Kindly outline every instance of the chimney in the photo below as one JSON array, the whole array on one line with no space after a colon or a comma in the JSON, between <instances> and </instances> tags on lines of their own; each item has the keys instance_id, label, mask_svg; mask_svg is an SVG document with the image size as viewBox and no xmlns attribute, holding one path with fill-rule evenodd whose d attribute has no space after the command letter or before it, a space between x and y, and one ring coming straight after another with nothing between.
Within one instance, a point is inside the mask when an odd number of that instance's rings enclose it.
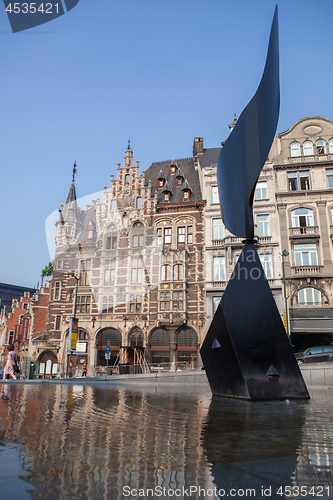
<instances>
[{"instance_id":1,"label":"chimney","mask_svg":"<svg viewBox=\"0 0 333 500\"><path fill-rule=\"evenodd\" d=\"M193 158L195 158L198 154L202 154L203 152L203 138L195 137L193 145Z\"/></svg>"}]
</instances>

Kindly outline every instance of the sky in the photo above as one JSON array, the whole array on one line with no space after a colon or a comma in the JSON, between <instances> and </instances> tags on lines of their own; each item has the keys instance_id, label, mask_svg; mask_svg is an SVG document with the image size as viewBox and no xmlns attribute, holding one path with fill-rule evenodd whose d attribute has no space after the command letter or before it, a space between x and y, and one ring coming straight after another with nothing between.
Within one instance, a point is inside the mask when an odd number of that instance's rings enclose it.
<instances>
[{"instance_id":1,"label":"sky","mask_svg":"<svg viewBox=\"0 0 333 500\"><path fill-rule=\"evenodd\" d=\"M122 162L129 138L135 161L140 160L140 169L147 169L152 162L192 156L193 137L203 137L205 148L218 147L226 138L235 112L238 117L257 89L264 66L275 1L262 0L80 0L76 7L61 17L36 28L13 34L2 2L0 2L0 169L0 197L2 208L2 225L0 249L0 282L32 287L37 284L42 270L50 260L44 222L66 199L71 183L73 163L77 162L76 188L78 197L84 197L83 209L91 194L110 186L110 174L116 174L117 162ZM333 102L332 98L333 66L331 60L333 44L333 0L280 0L278 4L279 15L281 100L278 133L285 131L301 118L314 115L333 119Z\"/></svg>"}]
</instances>

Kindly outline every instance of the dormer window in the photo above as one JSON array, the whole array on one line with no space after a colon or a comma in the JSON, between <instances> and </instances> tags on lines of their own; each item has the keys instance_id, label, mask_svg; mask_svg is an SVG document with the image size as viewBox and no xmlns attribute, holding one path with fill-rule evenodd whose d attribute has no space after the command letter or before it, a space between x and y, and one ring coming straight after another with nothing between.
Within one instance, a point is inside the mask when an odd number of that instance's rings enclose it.
<instances>
[{"instance_id":1,"label":"dormer window","mask_svg":"<svg viewBox=\"0 0 333 500\"><path fill-rule=\"evenodd\" d=\"M183 193L183 199L184 201L188 201L189 200L189 196L190 192L189 190L184 190Z\"/></svg>"},{"instance_id":2,"label":"dormer window","mask_svg":"<svg viewBox=\"0 0 333 500\"><path fill-rule=\"evenodd\" d=\"M159 175L157 179L158 179L158 188L163 188L165 183L165 178L164 174L162 170L161 169Z\"/></svg>"},{"instance_id":3,"label":"dormer window","mask_svg":"<svg viewBox=\"0 0 333 500\"><path fill-rule=\"evenodd\" d=\"M181 176L178 176L176 179L176 185L178 186L182 186L182 182L183 180Z\"/></svg>"},{"instance_id":4,"label":"dormer window","mask_svg":"<svg viewBox=\"0 0 333 500\"><path fill-rule=\"evenodd\" d=\"M87 239L92 239L93 237L93 226L91 221L88 222L90 223L88 223L86 231L87 231Z\"/></svg>"},{"instance_id":5,"label":"dormer window","mask_svg":"<svg viewBox=\"0 0 333 500\"><path fill-rule=\"evenodd\" d=\"M173 176L176 172L176 166L174 165L172 165L170 169L171 176L172 174Z\"/></svg>"},{"instance_id":6,"label":"dormer window","mask_svg":"<svg viewBox=\"0 0 333 500\"><path fill-rule=\"evenodd\" d=\"M159 179L158 182L158 186L159 188L163 188L164 186L164 179Z\"/></svg>"},{"instance_id":7,"label":"dormer window","mask_svg":"<svg viewBox=\"0 0 333 500\"><path fill-rule=\"evenodd\" d=\"M164 192L163 195L163 201L165 202L169 202L170 200L170 192Z\"/></svg>"}]
</instances>

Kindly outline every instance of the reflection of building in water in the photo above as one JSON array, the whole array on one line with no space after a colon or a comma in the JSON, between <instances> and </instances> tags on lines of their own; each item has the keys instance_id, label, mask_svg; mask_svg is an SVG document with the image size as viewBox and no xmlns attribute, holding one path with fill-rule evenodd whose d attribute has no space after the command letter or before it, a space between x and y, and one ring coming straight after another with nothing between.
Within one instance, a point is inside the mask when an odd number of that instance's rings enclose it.
<instances>
[{"instance_id":1,"label":"reflection of building in water","mask_svg":"<svg viewBox=\"0 0 333 500\"><path fill-rule=\"evenodd\" d=\"M37 488L33 498L47 498L51 490L55 498L65 498L65 494L84 498L121 498L123 486L134 488L154 488L158 486L172 488L195 486L207 487L209 478L200 441L202 425L207 413L207 404L203 397L190 398L179 395L151 393L138 393L113 390L103 387L57 386L15 386L11 401L0 406L1 439L8 441L18 438L28 456L30 469L33 475L31 481Z\"/></svg>"},{"instance_id":2,"label":"reflection of building in water","mask_svg":"<svg viewBox=\"0 0 333 500\"><path fill-rule=\"evenodd\" d=\"M87 359L92 374L96 368L101 372L106 365L105 352L106 344L112 349L109 364L140 364L143 368L146 361L154 363L197 362L198 350L204 334L205 318L204 261L204 210L197 166L193 158L154 163L139 175L139 162L133 165L133 152L128 144L123 165L118 164L117 179L112 174L109 190L105 186L103 198L82 210L77 206L74 176L66 203L60 207L60 218L57 224L55 268L52 276L46 346L55 342L61 349L58 356L64 371L67 365L66 355L68 343L69 320L73 313L76 299L76 315L79 321L78 344L74 362L78 367ZM77 300L75 295L76 279L67 273L74 270L78 281Z\"/></svg>"},{"instance_id":3,"label":"reflection of building in water","mask_svg":"<svg viewBox=\"0 0 333 500\"><path fill-rule=\"evenodd\" d=\"M333 431L330 419L316 408L308 407L306 420L302 436L302 441L297 462L297 468L293 478L294 484L300 484L308 486L328 486L332 489L333 479ZM327 491L323 490L323 496L327 495ZM329 412L328 407L325 411Z\"/></svg>"}]
</instances>

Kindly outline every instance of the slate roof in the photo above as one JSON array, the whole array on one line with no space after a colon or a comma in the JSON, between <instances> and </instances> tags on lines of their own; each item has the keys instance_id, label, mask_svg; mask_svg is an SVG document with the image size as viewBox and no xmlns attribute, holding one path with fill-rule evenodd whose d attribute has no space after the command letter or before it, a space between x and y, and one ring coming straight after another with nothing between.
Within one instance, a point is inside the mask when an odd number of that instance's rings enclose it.
<instances>
[{"instance_id":1,"label":"slate roof","mask_svg":"<svg viewBox=\"0 0 333 500\"><path fill-rule=\"evenodd\" d=\"M96 236L97 238L96 229L96 218L95 207L93 206L84 211L81 212L81 217L80 221L82 225L82 228L75 243L78 244L90 243L91 244L96 243ZM93 238L91 239L87 239L87 227L89 223L89 221L91 221L93 228Z\"/></svg>"},{"instance_id":2,"label":"slate roof","mask_svg":"<svg viewBox=\"0 0 333 500\"><path fill-rule=\"evenodd\" d=\"M72 183L67 197L66 204L70 204L69 203L76 200L76 192L74 180Z\"/></svg>"},{"instance_id":3,"label":"slate roof","mask_svg":"<svg viewBox=\"0 0 333 500\"><path fill-rule=\"evenodd\" d=\"M183 186L177 186L176 181L177 173L172 175L170 172L170 165L176 165L180 169L181 169L184 180L186 179L192 190L189 201L201 201L202 199L201 189L200 185L198 172L195 168L193 158L186 158L182 159L164 161L160 162L152 163L145 173L145 181L146 187L150 179L152 188L151 194L153 197L156 191L157 193L157 204L163 204L163 188L158 188L158 180L161 169L172 191L172 194L169 202L165 202L165 204L184 203L182 196L182 190Z\"/></svg>"},{"instance_id":4,"label":"slate roof","mask_svg":"<svg viewBox=\"0 0 333 500\"><path fill-rule=\"evenodd\" d=\"M210 166L214 164L217 164L219 156L220 153L222 148L207 148L209 149L204 149L203 153L198 155L198 158L201 168L204 168Z\"/></svg>"}]
</instances>

